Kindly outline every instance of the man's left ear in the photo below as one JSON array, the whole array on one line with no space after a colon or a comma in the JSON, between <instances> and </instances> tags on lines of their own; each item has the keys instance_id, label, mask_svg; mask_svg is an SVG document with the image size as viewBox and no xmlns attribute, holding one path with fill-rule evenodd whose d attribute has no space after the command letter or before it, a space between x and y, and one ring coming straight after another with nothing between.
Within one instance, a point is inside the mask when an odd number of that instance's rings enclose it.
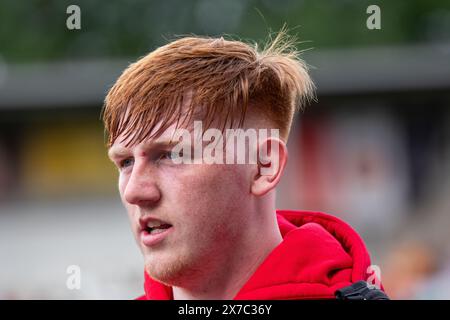
<instances>
[{"instance_id":1,"label":"man's left ear","mask_svg":"<svg viewBox=\"0 0 450 320\"><path fill-rule=\"evenodd\" d=\"M258 170L253 179L251 187L251 193L257 196L263 196L276 187L284 171L287 161L288 155L287 148L284 142L277 138L270 137L258 146Z\"/></svg>"}]
</instances>

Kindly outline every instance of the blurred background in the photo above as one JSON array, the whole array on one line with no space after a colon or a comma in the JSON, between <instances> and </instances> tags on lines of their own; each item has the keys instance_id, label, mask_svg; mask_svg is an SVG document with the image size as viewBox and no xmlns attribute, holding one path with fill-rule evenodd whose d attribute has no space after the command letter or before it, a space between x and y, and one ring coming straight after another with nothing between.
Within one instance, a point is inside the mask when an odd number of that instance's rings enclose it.
<instances>
[{"instance_id":1,"label":"blurred background","mask_svg":"<svg viewBox=\"0 0 450 320\"><path fill-rule=\"evenodd\" d=\"M278 193L278 208L324 211L345 219L362 235L372 255L372 263L381 267L381 278L389 296L400 299L450 299L450 120L450 2L443 0L418 1L306 0L237 0L93 1L1 0L0 5L0 299L131 299L143 293L143 262L132 237L125 211L119 202L116 171L107 159L100 113L104 95L127 64L180 34L229 35L263 43L270 31L277 31L285 24L304 42L299 45L317 86L318 100L296 118L289 142L290 162ZM81 9L81 29L69 30L66 25L68 6L74 4ZM370 15L366 12L368 5L378 5L381 11L381 29L368 30L366 22ZM66 285L70 265L79 265L81 272L81 290L69 290Z\"/></svg>"}]
</instances>

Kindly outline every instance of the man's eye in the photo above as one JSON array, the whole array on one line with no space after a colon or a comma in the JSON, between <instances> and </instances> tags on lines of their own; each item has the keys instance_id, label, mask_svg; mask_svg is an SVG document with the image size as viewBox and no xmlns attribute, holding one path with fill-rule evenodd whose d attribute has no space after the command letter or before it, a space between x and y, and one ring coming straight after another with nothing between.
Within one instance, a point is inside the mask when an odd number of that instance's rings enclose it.
<instances>
[{"instance_id":1,"label":"man's eye","mask_svg":"<svg viewBox=\"0 0 450 320\"><path fill-rule=\"evenodd\" d=\"M131 158L130 158L120 161L119 166L121 168L125 168L133 164L134 162L135 161Z\"/></svg>"}]
</instances>

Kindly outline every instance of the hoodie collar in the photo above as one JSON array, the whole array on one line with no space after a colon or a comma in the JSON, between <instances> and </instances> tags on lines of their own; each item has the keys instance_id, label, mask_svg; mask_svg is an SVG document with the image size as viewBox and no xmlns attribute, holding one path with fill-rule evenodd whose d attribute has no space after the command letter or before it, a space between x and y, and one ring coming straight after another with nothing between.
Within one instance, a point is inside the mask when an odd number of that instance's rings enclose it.
<instances>
[{"instance_id":1,"label":"hoodie collar","mask_svg":"<svg viewBox=\"0 0 450 320\"><path fill-rule=\"evenodd\" d=\"M336 290L349 285L354 282L367 279L367 269L370 264L369 254L361 238L348 224L333 216L320 212L298 211L287 211L277 210L277 217L278 224L283 240L266 258L233 299L310 299L333 298ZM144 285L145 293L141 298L152 300L173 300L172 288L151 279L146 272Z\"/></svg>"}]
</instances>

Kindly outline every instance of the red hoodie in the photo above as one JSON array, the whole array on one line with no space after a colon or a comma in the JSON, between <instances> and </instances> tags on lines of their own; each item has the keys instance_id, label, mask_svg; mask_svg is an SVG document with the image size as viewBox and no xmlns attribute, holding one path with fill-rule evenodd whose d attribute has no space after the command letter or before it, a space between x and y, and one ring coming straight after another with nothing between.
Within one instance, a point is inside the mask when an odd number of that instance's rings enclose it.
<instances>
[{"instance_id":1,"label":"red hoodie","mask_svg":"<svg viewBox=\"0 0 450 320\"><path fill-rule=\"evenodd\" d=\"M278 210L277 215L278 224L284 240L272 251L240 290L234 298L235 300L280 299L334 299L336 290L350 285L360 280L367 280L368 275L367 270L370 264L370 258L366 248L360 236L347 224L338 218L319 212L295 211L284 211ZM172 288L164 285L152 279L145 272L144 295L137 299L142 300L173 300Z\"/></svg>"}]
</instances>

